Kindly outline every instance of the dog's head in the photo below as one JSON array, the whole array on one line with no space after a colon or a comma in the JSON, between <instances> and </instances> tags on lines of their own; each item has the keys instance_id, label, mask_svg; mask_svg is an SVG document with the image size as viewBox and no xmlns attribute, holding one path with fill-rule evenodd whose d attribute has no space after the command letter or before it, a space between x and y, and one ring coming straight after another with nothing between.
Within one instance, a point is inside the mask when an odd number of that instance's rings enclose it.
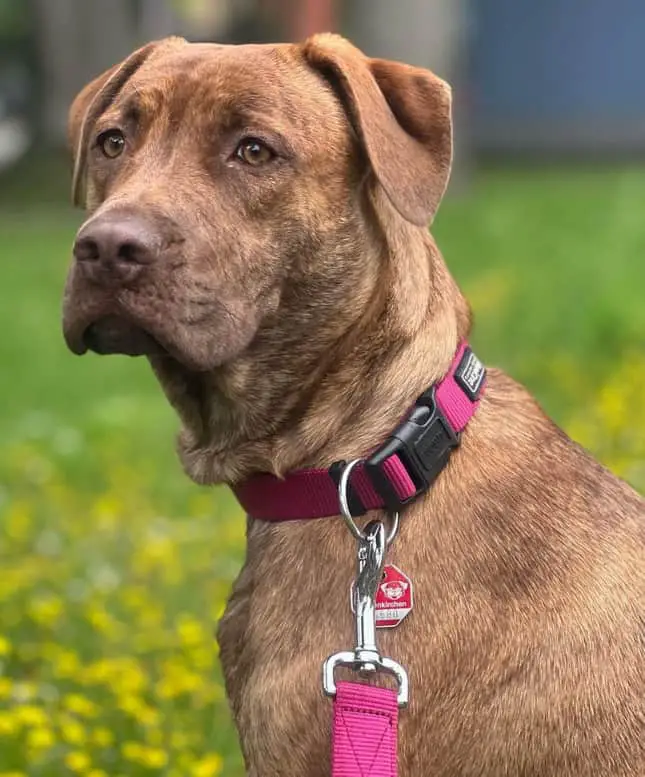
<instances>
[{"instance_id":1,"label":"dog's head","mask_svg":"<svg viewBox=\"0 0 645 777\"><path fill-rule=\"evenodd\" d=\"M378 200L403 224L425 228L432 219L447 184L451 160L450 92L446 84L429 72L398 63L370 59L337 35L320 35L300 45L232 46L189 44L177 37L147 45L88 85L72 104L69 137L74 153L74 199L90 211L77 236L64 300L64 334L71 351L146 355L197 437L203 436L214 412L204 410L198 376L209 375L225 399L237 391L255 411L248 414L246 436L258 418L258 403L266 408L294 384L304 385L336 341L355 324L379 285L387 284L378 218L372 217Z\"/></svg>"}]
</instances>

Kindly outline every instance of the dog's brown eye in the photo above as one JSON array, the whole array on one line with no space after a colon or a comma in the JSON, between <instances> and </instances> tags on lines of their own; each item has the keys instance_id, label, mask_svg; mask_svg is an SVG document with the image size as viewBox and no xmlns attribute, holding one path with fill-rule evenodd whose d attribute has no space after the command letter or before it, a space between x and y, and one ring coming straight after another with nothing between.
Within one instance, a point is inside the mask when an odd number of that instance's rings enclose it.
<instances>
[{"instance_id":1,"label":"dog's brown eye","mask_svg":"<svg viewBox=\"0 0 645 777\"><path fill-rule=\"evenodd\" d=\"M108 130L100 135L98 139L98 145L104 155L109 158L113 159L121 155L125 147L125 139L123 133L119 130Z\"/></svg>"},{"instance_id":2,"label":"dog's brown eye","mask_svg":"<svg viewBox=\"0 0 645 777\"><path fill-rule=\"evenodd\" d=\"M237 147L235 154L240 160L252 166L258 166L266 163L272 160L276 154L264 143L254 138L246 138Z\"/></svg>"}]
</instances>

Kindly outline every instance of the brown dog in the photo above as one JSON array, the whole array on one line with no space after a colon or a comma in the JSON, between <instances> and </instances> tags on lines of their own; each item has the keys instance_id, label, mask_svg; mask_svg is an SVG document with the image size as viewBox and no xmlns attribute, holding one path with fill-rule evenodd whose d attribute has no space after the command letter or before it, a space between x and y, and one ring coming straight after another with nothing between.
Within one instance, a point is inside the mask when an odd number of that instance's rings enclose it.
<instances>
[{"instance_id":1,"label":"brown dog","mask_svg":"<svg viewBox=\"0 0 645 777\"><path fill-rule=\"evenodd\" d=\"M183 423L179 452L187 473L199 483L235 482L256 471L277 473L363 455L388 435L417 395L446 372L458 342L469 334L469 310L427 230L447 184L451 157L450 89L430 72L366 57L341 38L322 34L301 45L222 47L170 39L146 46L86 87L72 106L70 130L75 156L74 191L91 213L78 235L65 296L64 331L71 350L146 354ZM643 777L645 773L645 504L635 492L600 466L547 419L527 392L499 371L490 371L485 396L458 449L430 492L408 509L389 558L410 573L416 587L415 611L401 626L382 635L382 650L409 668L412 703L401 715L399 756L401 776ZM330 703L320 692L320 664L328 654L354 644L347 592L354 571L355 545L339 518L312 522L272 524L249 520L247 558L218 631L226 683L250 776L323 777L329 774Z\"/></svg>"}]
</instances>

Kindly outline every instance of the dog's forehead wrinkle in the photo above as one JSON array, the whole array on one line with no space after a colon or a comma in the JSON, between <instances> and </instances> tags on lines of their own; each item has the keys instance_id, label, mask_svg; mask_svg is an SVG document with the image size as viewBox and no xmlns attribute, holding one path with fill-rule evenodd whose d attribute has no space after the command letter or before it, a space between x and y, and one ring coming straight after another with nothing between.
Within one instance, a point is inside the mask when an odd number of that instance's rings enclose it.
<instances>
[{"instance_id":1,"label":"dog's forehead wrinkle","mask_svg":"<svg viewBox=\"0 0 645 777\"><path fill-rule=\"evenodd\" d=\"M204 106L211 105L213 113L220 108L260 121L264 119L306 131L329 126L335 133L344 130L344 113L335 96L327 90L321 90L318 76L300 63L294 69L294 58L291 46L257 44L233 45L190 44L181 48L168 51L162 56L143 66L131 82L128 91L134 104L139 101L153 112L160 105L170 103L190 103L190 118L205 118Z\"/></svg>"},{"instance_id":2,"label":"dog's forehead wrinkle","mask_svg":"<svg viewBox=\"0 0 645 777\"><path fill-rule=\"evenodd\" d=\"M204 81L223 75L230 79L230 88L236 88L240 85L233 79L250 78L270 89L272 85L271 78L289 78L289 72L281 65L285 58L278 54L279 46L255 45L230 45L192 44L183 48L169 51L163 56L143 66L139 73L140 77L166 75L178 81L189 79Z\"/></svg>"}]
</instances>

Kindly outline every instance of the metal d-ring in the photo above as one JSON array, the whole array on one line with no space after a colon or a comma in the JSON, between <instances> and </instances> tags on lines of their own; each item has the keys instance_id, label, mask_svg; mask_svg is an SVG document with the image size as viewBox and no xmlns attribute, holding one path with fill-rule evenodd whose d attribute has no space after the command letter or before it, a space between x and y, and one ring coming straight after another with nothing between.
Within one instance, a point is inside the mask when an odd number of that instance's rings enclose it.
<instances>
[{"instance_id":1,"label":"metal d-ring","mask_svg":"<svg viewBox=\"0 0 645 777\"><path fill-rule=\"evenodd\" d=\"M356 540L364 539L365 535L361 528L357 525L351 513L348 500L348 486L351 473L355 466L361 463L361 459L355 459L345 465L340 475L338 486L338 490L339 502L342 516L349 530ZM394 539L398 531L399 525L399 513L395 511L388 514L392 522L389 532L386 538L386 547L389 546Z\"/></svg>"}]
</instances>

